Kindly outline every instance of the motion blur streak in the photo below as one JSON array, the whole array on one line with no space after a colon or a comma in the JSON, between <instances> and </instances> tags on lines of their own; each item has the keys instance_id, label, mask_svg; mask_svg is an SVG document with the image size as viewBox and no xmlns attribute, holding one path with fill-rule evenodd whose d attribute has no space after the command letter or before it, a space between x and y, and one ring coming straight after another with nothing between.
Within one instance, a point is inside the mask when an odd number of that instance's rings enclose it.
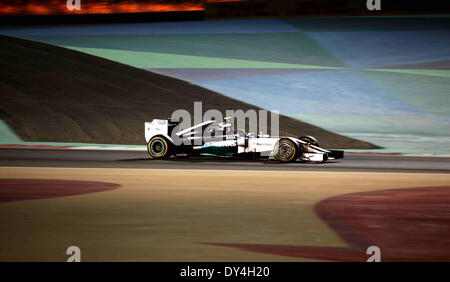
<instances>
[{"instance_id":1,"label":"motion blur streak","mask_svg":"<svg viewBox=\"0 0 450 282\"><path fill-rule=\"evenodd\" d=\"M135 0L119 0L115 1L107 0L91 2L81 0L81 10L75 10L71 11L67 9L65 0L46 0L42 1L34 0L28 1L7 0L0 2L0 15L41 15L64 14L97 14L130 13L157 12L195 11L200 11L204 10L204 2L239 2L244 0L186 0L188 1L178 0L143 1Z\"/></svg>"}]
</instances>

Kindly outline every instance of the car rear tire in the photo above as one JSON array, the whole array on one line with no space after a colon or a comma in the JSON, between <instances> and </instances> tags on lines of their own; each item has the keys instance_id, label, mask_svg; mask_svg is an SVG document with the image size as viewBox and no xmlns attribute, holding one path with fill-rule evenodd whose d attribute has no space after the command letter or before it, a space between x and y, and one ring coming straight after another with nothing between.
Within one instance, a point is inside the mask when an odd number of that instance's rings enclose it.
<instances>
[{"instance_id":1,"label":"car rear tire","mask_svg":"<svg viewBox=\"0 0 450 282\"><path fill-rule=\"evenodd\" d=\"M162 136L156 136L152 138L151 138L147 144L147 150L150 156L155 159L164 159L170 157L171 153L171 143L167 139Z\"/></svg>"},{"instance_id":2,"label":"car rear tire","mask_svg":"<svg viewBox=\"0 0 450 282\"><path fill-rule=\"evenodd\" d=\"M291 140L286 138L281 138L276 144L274 150L274 155L275 159L281 162L293 162L297 160L299 153L299 148L297 144Z\"/></svg>"}]
</instances>

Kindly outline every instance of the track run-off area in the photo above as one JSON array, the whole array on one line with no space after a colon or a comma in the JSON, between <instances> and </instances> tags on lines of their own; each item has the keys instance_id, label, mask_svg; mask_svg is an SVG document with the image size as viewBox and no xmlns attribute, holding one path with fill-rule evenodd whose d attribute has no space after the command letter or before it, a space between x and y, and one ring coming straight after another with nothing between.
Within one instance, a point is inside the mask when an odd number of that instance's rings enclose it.
<instances>
[{"instance_id":1,"label":"track run-off area","mask_svg":"<svg viewBox=\"0 0 450 282\"><path fill-rule=\"evenodd\" d=\"M1 261L66 261L65 251L70 246L79 246L84 261L365 261L368 257L365 252L369 246L379 246L383 261L449 261L448 239L450 235L450 179L448 158L439 157L361 156L350 155L339 161L321 164L279 164L275 162L226 160L178 160L156 161L148 159L145 152L123 151L4 149L0 151L0 183Z\"/></svg>"}]
</instances>

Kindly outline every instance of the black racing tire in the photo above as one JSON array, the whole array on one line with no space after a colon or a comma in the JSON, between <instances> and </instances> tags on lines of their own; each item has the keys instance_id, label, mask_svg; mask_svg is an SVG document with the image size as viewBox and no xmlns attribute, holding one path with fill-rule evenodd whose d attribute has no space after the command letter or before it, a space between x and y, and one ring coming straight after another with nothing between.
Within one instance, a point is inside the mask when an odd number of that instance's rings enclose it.
<instances>
[{"instance_id":1,"label":"black racing tire","mask_svg":"<svg viewBox=\"0 0 450 282\"><path fill-rule=\"evenodd\" d=\"M156 136L152 138L151 138L147 144L147 150L150 156L155 159L165 159L169 157L170 157L172 149L171 146L172 145L170 141L166 138L162 136Z\"/></svg>"},{"instance_id":2,"label":"black racing tire","mask_svg":"<svg viewBox=\"0 0 450 282\"><path fill-rule=\"evenodd\" d=\"M299 155L299 150L300 152L299 146L293 141L287 138L281 138L275 145L274 152L274 156L276 160L287 163L296 161Z\"/></svg>"},{"instance_id":3,"label":"black racing tire","mask_svg":"<svg viewBox=\"0 0 450 282\"><path fill-rule=\"evenodd\" d=\"M319 147L319 143L317 139L315 137L311 136L302 136L297 139L299 139L303 141L307 142L312 145Z\"/></svg>"}]
</instances>

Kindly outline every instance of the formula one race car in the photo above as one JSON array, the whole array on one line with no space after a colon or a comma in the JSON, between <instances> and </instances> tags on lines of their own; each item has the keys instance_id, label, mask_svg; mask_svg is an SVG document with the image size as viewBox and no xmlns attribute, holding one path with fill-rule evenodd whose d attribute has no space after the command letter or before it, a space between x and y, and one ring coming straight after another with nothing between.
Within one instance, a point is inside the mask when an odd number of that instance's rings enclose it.
<instances>
[{"instance_id":1,"label":"formula one race car","mask_svg":"<svg viewBox=\"0 0 450 282\"><path fill-rule=\"evenodd\" d=\"M166 119L155 119L151 122L145 122L145 136L147 143L147 149L150 156L155 159L163 159L172 156L185 156L189 157L200 156L235 157L247 159L273 159L283 162L307 161L316 162L323 162L344 157L344 152L337 150L327 150L319 147L318 141L313 136L303 136L298 138L290 137L278 137L266 135L257 135L253 133L247 133L242 130L229 130L231 124L226 121L219 123L213 120L206 121L185 129L178 129L180 123ZM206 130L208 134L204 134Z\"/></svg>"}]
</instances>

